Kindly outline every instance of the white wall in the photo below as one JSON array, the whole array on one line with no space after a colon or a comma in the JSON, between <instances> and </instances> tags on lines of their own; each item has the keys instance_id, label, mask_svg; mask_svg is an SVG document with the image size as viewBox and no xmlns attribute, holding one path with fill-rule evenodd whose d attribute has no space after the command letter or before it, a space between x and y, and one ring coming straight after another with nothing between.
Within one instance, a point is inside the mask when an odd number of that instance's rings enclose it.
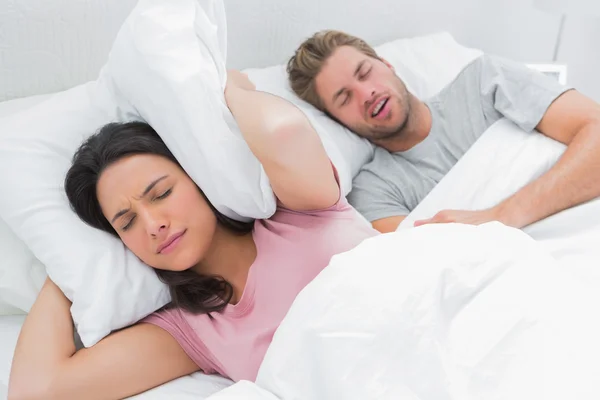
<instances>
[{"instance_id":1,"label":"white wall","mask_svg":"<svg viewBox=\"0 0 600 400\"><path fill-rule=\"evenodd\" d=\"M561 16L534 7L532 0L398 0L391 2L364 0L316 0L310 8L306 5L308 1L228 0L227 4L230 18L237 21L245 19L252 21L261 19L262 23L253 24L242 29L232 29L230 33L230 63L232 67L240 68L249 66L247 60L251 59L255 66L269 65L274 62L284 62L291 54L291 43L298 43L300 39L319 29L331 28L343 30L368 39L375 45L394 38L423 34L446 29L460 42L472 47L527 63L548 63L552 61ZM574 16L567 19L558 62L568 64L568 82L585 94L600 102L600 44L600 18ZM247 37L271 37L270 42L251 45L247 42ZM586 0L592 2L600 0Z\"/></svg>"},{"instance_id":2,"label":"white wall","mask_svg":"<svg viewBox=\"0 0 600 400\"><path fill-rule=\"evenodd\" d=\"M240 29L232 26L230 38L230 60L233 67L245 67L245 61L251 59L258 65L266 65L274 61L284 62L301 39L320 29L340 29L364 38L376 45L388 40L446 30L452 33L458 41L468 45L521 60L542 59L551 53L557 24L554 17L533 8L530 4L533 0L394 0L387 1L359 0L290 0L286 1L270 0L226 0L230 20L262 21ZM247 37L270 37L270 42L249 44Z\"/></svg>"},{"instance_id":3,"label":"white wall","mask_svg":"<svg viewBox=\"0 0 600 400\"><path fill-rule=\"evenodd\" d=\"M64 90L73 86L96 78L101 67L105 62L113 40L121 24L137 0L0 0L0 101L21 97Z\"/></svg>"},{"instance_id":4,"label":"white wall","mask_svg":"<svg viewBox=\"0 0 600 400\"><path fill-rule=\"evenodd\" d=\"M558 61L567 64L569 69L569 83L575 86L578 90L587 95L600 102L600 16L596 17L587 17L573 16L567 18L558 56ZM591 1L600 1L600 0L588 0Z\"/></svg>"},{"instance_id":5,"label":"white wall","mask_svg":"<svg viewBox=\"0 0 600 400\"><path fill-rule=\"evenodd\" d=\"M302 39L319 29L332 28L344 30L363 37L375 45L391 39L448 30L460 43L524 62L547 62L551 60L560 17L535 9L531 0L225 0L229 24L229 66L237 68L262 66L285 62ZM95 78L104 62L119 26L137 0L0 0L0 100L62 90ZM600 41L600 19L574 17L567 21L563 44L558 60L569 65L569 81L583 92L600 101L600 52L596 43Z\"/></svg>"}]
</instances>

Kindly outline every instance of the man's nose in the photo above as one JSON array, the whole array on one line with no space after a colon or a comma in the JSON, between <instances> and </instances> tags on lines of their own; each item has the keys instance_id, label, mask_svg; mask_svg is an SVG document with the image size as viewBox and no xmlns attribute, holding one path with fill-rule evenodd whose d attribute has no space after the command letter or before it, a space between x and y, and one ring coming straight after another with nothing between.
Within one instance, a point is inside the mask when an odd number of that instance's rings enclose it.
<instances>
[{"instance_id":1,"label":"man's nose","mask_svg":"<svg viewBox=\"0 0 600 400\"><path fill-rule=\"evenodd\" d=\"M367 87L365 87L361 92L361 96L363 100L363 104L368 105L374 100L375 96L376 93L374 89Z\"/></svg>"}]
</instances>

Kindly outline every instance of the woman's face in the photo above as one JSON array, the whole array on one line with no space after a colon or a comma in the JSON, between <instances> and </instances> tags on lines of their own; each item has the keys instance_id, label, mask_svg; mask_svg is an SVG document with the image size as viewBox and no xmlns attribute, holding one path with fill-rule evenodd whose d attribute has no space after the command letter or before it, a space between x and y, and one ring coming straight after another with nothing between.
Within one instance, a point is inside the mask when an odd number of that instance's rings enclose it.
<instances>
[{"instance_id":1,"label":"woman's face","mask_svg":"<svg viewBox=\"0 0 600 400\"><path fill-rule=\"evenodd\" d=\"M207 253L211 245L217 225L216 217L195 184L179 166L166 158L156 155L145 154L126 157L110 165L100 176L97 187L97 196L104 215L114 228L126 246L145 263L157 269L181 271L198 264Z\"/></svg>"}]
</instances>

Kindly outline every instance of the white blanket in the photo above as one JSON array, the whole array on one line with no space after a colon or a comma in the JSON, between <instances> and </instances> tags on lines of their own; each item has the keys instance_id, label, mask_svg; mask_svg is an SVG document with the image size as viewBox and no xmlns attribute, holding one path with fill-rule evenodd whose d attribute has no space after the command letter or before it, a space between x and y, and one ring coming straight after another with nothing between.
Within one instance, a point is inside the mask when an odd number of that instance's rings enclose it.
<instances>
[{"instance_id":1,"label":"white blanket","mask_svg":"<svg viewBox=\"0 0 600 400\"><path fill-rule=\"evenodd\" d=\"M514 193L531 181L537 178L550 169L563 153L566 146L537 132L526 133L508 120L502 119L489 128L449 173L403 222L399 229L410 228L415 220L427 218L444 209L453 209L476 210L491 207ZM539 242L562 265L592 289L600 291L600 198L570 209L569 209L526 227L523 231Z\"/></svg>"},{"instance_id":2,"label":"white blanket","mask_svg":"<svg viewBox=\"0 0 600 400\"><path fill-rule=\"evenodd\" d=\"M238 383L220 393L215 399L321 399L512 399L600 399L600 371L599 276L600 202L594 201L547 219L521 231L494 222L477 227L457 224L433 225L410 229L411 222L446 208L477 209L493 205L547 170L563 152L565 147L538 134L526 134L505 120L492 127L410 216L398 232L370 239L350 252L334 257L329 267L301 292L276 334L255 383Z\"/></svg>"}]
</instances>

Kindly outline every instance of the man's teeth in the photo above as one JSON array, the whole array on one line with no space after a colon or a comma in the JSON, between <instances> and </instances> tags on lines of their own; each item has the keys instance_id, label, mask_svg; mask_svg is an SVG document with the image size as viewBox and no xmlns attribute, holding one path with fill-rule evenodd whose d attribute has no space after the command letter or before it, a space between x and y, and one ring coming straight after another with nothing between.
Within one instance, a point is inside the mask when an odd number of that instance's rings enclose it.
<instances>
[{"instance_id":1,"label":"man's teeth","mask_svg":"<svg viewBox=\"0 0 600 400\"><path fill-rule=\"evenodd\" d=\"M386 99L382 99L377 105L373 111L372 116L373 117L377 116L382 108L386 101Z\"/></svg>"}]
</instances>

